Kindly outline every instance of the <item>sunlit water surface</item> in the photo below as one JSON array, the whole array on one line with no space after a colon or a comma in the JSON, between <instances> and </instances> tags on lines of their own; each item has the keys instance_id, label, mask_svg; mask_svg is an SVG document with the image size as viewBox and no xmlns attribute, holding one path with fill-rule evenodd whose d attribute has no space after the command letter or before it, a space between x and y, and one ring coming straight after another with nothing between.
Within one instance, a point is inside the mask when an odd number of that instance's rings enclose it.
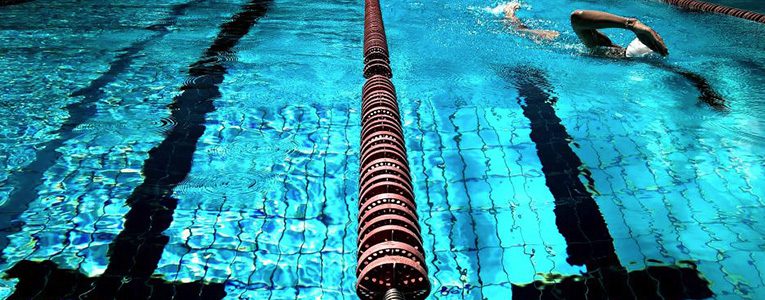
<instances>
[{"instance_id":1,"label":"sunlit water surface","mask_svg":"<svg viewBox=\"0 0 765 300\"><path fill-rule=\"evenodd\" d=\"M765 299L764 231L765 192L765 39L765 26L713 14L689 14L656 1L525 1L519 14L530 26L561 31L559 40L538 44L512 34L492 11L499 1L385 0L382 5L398 93L434 299L505 299L514 285L524 285L556 274L564 277L586 273L588 268L567 262L567 242L556 226L555 207L516 87L507 74L521 66L538 70L548 82L545 89L557 98L554 109L571 138L571 147L591 176L590 189L608 228L620 264L632 272L656 265L695 264L717 299ZM166 235L169 239L153 276L172 282L224 283L227 299L355 299L356 241L363 1L312 1L276 0L230 54L219 57L228 70L192 157L193 164L187 178L173 190L178 203ZM0 113L0 197L6 238L1 269L6 270L23 260L47 261L92 278L102 274L109 262L109 245L123 229L127 198L144 179L140 173L145 160L176 124L167 107L188 79L186 71L210 44L220 28L246 1L191 1L183 13L173 17L171 7L185 2L101 1L38 1L0 8ZM598 9L639 18L662 34L672 54L664 60L626 61L589 56L568 26L569 13L575 9ZM726 101L728 110L715 110L698 100L699 93L688 80L656 64L672 66L701 74ZM18 279L0 279L0 296L14 294ZM162 35L146 28L167 17L174 23ZM607 31L617 43L627 45L634 37L625 31ZM13 204L8 201L17 186L37 187ZM82 96L71 94L94 83L100 84L100 92ZM127 64L113 74L109 73L127 49L132 49ZM71 110L78 103L91 103L94 109Z\"/></svg>"}]
</instances>

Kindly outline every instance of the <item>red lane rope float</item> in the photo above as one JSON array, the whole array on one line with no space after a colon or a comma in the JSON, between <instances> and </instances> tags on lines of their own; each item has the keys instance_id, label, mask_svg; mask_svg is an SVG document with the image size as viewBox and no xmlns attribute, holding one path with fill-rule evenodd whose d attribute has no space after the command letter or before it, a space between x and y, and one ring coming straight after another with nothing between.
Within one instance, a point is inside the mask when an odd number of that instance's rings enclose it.
<instances>
[{"instance_id":1,"label":"red lane rope float","mask_svg":"<svg viewBox=\"0 0 765 300\"><path fill-rule=\"evenodd\" d=\"M358 258L356 291L361 300L397 299L403 298L418 300L424 299L430 294L431 288L428 276L406 150L395 87L391 81L392 74L386 36L381 14L379 0L365 0L364 63L363 75L367 79L362 89L362 103L361 158L359 183Z\"/></svg>"},{"instance_id":2,"label":"red lane rope float","mask_svg":"<svg viewBox=\"0 0 765 300\"><path fill-rule=\"evenodd\" d=\"M765 24L765 15L758 13L741 9L695 0L663 0L664 2L684 9L707 12L719 13L748 20Z\"/></svg>"}]
</instances>

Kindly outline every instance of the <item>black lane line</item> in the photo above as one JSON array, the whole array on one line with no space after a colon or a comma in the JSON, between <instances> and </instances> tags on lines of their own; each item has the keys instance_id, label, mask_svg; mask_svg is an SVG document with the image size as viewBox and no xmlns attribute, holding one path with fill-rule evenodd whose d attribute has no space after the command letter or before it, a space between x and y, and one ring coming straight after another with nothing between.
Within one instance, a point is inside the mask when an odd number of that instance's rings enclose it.
<instances>
[{"instance_id":1,"label":"black lane line","mask_svg":"<svg viewBox=\"0 0 765 300\"><path fill-rule=\"evenodd\" d=\"M103 275L96 278L89 278L72 270L60 270L52 261L38 262L22 261L7 272L7 277L19 279L15 292L9 299L53 298L75 287L82 298L93 299L177 299L219 299L225 296L224 285L220 283L204 285L201 281L183 284L166 282L158 278L151 278L169 239L161 233L170 226L178 200L172 197L175 187L183 181L191 170L192 160L199 139L205 131L206 114L215 110L213 100L221 96L218 85L223 82L226 68L217 57L229 53L238 42L267 11L272 0L252 0L228 22L221 25L219 34L200 60L189 67L189 75L195 79L189 81L181 88L182 93L174 98L169 106L173 118L178 121L162 142L150 151L143 167L144 182L136 188L126 202L132 209L126 214L123 230L110 245L110 261Z\"/></svg>"},{"instance_id":2,"label":"black lane line","mask_svg":"<svg viewBox=\"0 0 765 300\"><path fill-rule=\"evenodd\" d=\"M645 269L628 272L621 264L617 255L606 223L592 194L582 182L582 177L592 182L590 174L570 145L572 139L556 114L554 105L557 100L542 71L529 67L518 67L502 71L501 75L519 90L518 101L531 125L530 137L535 144L547 185L555 200L556 225L567 243L568 262L573 265L585 265L588 271L583 275L558 278L556 283L538 281L524 285L513 285L513 299L667 299L703 299L713 296L706 280L702 278L692 263L682 266L650 266Z\"/></svg>"},{"instance_id":3,"label":"black lane line","mask_svg":"<svg viewBox=\"0 0 765 300\"><path fill-rule=\"evenodd\" d=\"M698 99L717 111L724 112L730 108L726 99L722 95L718 93L705 77L700 74L688 70L676 65L669 64L663 61L649 60L644 60L645 63L656 68L675 74L685 79L696 88L699 93ZM615 60L618 62L626 65L628 64L632 65L632 62L625 60Z\"/></svg>"},{"instance_id":4,"label":"black lane line","mask_svg":"<svg viewBox=\"0 0 765 300\"><path fill-rule=\"evenodd\" d=\"M127 70L138 56L148 45L161 39L170 32L169 27L175 25L179 17L183 16L192 5L202 2L204 0L194 0L188 2L172 6L169 16L146 28L156 32L148 37L133 43L129 46L119 50L115 60L110 63L108 70L85 87L73 92L70 97L83 97L80 101L70 104L65 107L69 117L54 133L59 137L39 145L34 160L22 170L11 174L8 179L9 185L14 187L7 200L0 208L0 238L0 251L9 244L8 235L19 232L25 224L21 221L16 220L20 214L27 209L30 203L38 198L38 187L44 183L43 174L51 168L63 154L57 150L71 139L78 135L73 130L90 119L96 114L96 104L103 96L105 87L116 80L117 76Z\"/></svg>"},{"instance_id":5,"label":"black lane line","mask_svg":"<svg viewBox=\"0 0 765 300\"><path fill-rule=\"evenodd\" d=\"M653 66L673 73L674 73L686 79L698 90L699 94L698 99L718 111L725 111L729 109L726 99L722 97L702 75L693 72L674 65L670 65L665 63L651 60L647 63Z\"/></svg>"},{"instance_id":6,"label":"black lane line","mask_svg":"<svg viewBox=\"0 0 765 300\"><path fill-rule=\"evenodd\" d=\"M674 67L669 67L668 69L685 78L690 81L700 94L698 99L717 110L724 111L729 108L724 98L720 94L716 92L707 80L702 76L693 72Z\"/></svg>"},{"instance_id":7,"label":"black lane line","mask_svg":"<svg viewBox=\"0 0 765 300\"><path fill-rule=\"evenodd\" d=\"M20 4L33 1L34 0L0 0L0 7L4 6L8 6L18 4Z\"/></svg>"}]
</instances>

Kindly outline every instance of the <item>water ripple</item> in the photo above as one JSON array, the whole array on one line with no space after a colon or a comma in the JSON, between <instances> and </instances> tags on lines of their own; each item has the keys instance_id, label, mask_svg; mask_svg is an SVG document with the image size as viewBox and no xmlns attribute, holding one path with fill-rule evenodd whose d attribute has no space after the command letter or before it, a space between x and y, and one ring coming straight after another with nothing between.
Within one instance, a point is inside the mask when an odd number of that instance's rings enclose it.
<instances>
[{"instance_id":1,"label":"water ripple","mask_svg":"<svg viewBox=\"0 0 765 300\"><path fill-rule=\"evenodd\" d=\"M206 174L189 178L180 186L176 190L181 193L199 194L217 196L248 195L264 191L265 187L269 186L269 175L266 171L244 172L233 172Z\"/></svg>"},{"instance_id":2,"label":"water ripple","mask_svg":"<svg viewBox=\"0 0 765 300\"><path fill-rule=\"evenodd\" d=\"M155 116L148 115L140 116L136 115L131 117L131 121L126 121L119 118L104 118L92 120L77 127L74 131L82 133L89 133L112 134L122 136L142 135L146 133L165 134L175 127L179 125L175 119L169 116L157 120Z\"/></svg>"},{"instance_id":3,"label":"water ripple","mask_svg":"<svg viewBox=\"0 0 765 300\"><path fill-rule=\"evenodd\" d=\"M163 118L156 122L152 122L152 126L153 125L157 127L151 127L152 129L156 129L160 132L165 133L169 132L172 128L178 125L177 121L171 116Z\"/></svg>"},{"instance_id":4,"label":"water ripple","mask_svg":"<svg viewBox=\"0 0 765 300\"><path fill-rule=\"evenodd\" d=\"M278 157L285 157L296 151L299 146L294 140L276 140L264 138L262 139L253 139L249 141L233 143L211 145L207 151L210 154L221 158L257 155L260 160L272 160Z\"/></svg>"}]
</instances>

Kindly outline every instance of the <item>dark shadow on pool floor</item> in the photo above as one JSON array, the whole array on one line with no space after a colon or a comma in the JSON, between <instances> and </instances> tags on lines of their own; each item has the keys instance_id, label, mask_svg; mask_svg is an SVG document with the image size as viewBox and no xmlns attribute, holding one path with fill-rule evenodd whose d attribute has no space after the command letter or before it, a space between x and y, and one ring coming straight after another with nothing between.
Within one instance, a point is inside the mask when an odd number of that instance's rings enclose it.
<instances>
[{"instance_id":1,"label":"dark shadow on pool floor","mask_svg":"<svg viewBox=\"0 0 765 300\"><path fill-rule=\"evenodd\" d=\"M100 285L105 285L114 290L118 289L123 278L118 276L90 278L74 270L63 270L59 268L51 261L38 262L22 261L7 271L7 277L18 278L19 282L16 287L16 292L9 299L78 299L74 296L68 297L64 295L82 295L93 289L97 280ZM140 280L144 288L136 289L124 289L124 292L111 298L99 298L103 299L174 299L211 299L221 299L226 295L224 283L212 283L204 284L200 282L185 283L169 282L155 278L144 278ZM144 289L150 290L150 298L144 293Z\"/></svg>"},{"instance_id":2,"label":"dark shadow on pool floor","mask_svg":"<svg viewBox=\"0 0 765 300\"><path fill-rule=\"evenodd\" d=\"M0 0L0 7L24 3L34 1L32 0Z\"/></svg>"}]
</instances>

